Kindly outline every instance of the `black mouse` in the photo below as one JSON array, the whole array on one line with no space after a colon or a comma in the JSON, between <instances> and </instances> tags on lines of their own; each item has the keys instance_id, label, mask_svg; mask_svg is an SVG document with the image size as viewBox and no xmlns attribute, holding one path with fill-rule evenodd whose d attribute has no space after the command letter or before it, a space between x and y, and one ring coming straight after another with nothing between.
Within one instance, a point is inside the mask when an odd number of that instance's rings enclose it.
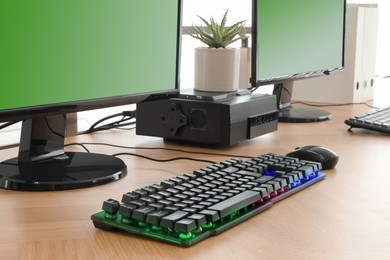
<instances>
[{"instance_id":1,"label":"black mouse","mask_svg":"<svg viewBox=\"0 0 390 260\"><path fill-rule=\"evenodd\" d=\"M334 168L338 162L339 158L339 156L333 151L327 148L320 146L314 145L310 145L308 146L298 147L293 151L290 152L285 155L289 157L299 158L297 159L312 161L321 163L323 170L330 169Z\"/></svg>"}]
</instances>

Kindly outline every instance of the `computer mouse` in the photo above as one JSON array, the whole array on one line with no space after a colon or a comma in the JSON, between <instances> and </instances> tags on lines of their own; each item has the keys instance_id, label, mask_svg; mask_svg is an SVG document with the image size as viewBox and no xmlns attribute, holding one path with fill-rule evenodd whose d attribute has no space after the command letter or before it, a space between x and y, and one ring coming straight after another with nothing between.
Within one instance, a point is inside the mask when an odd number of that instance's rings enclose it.
<instances>
[{"instance_id":1,"label":"computer mouse","mask_svg":"<svg viewBox=\"0 0 390 260\"><path fill-rule=\"evenodd\" d=\"M330 169L334 168L338 162L339 158L338 154L335 152L327 148L321 146L315 145L307 145L309 146L298 147L294 150L286 154L286 156L290 157L299 158L297 159L312 161L321 163L323 170Z\"/></svg>"}]
</instances>

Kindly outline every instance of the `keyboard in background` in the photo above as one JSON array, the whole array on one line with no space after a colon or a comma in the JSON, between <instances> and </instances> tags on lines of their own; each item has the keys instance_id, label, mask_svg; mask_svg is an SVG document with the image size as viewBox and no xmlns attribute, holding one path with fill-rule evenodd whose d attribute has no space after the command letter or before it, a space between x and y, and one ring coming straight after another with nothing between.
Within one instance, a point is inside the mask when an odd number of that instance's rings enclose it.
<instances>
[{"instance_id":1,"label":"keyboard in background","mask_svg":"<svg viewBox=\"0 0 390 260\"><path fill-rule=\"evenodd\" d=\"M386 107L384 108L378 109L372 112L357 116L352 117L346 120L344 122L352 128L362 128L377 131L386 133L390 133L390 107Z\"/></svg>"},{"instance_id":2,"label":"keyboard in background","mask_svg":"<svg viewBox=\"0 0 390 260\"><path fill-rule=\"evenodd\" d=\"M159 184L155 184L123 194L120 202L114 199L108 199L103 202L102 211L90 216L96 228L107 230L118 229L178 245L188 247L210 236L215 235L271 207L274 203L295 193L323 179L325 175L321 170L321 164L273 154L267 154L244 161L242 159L234 158L218 163L163 181Z\"/></svg>"}]
</instances>

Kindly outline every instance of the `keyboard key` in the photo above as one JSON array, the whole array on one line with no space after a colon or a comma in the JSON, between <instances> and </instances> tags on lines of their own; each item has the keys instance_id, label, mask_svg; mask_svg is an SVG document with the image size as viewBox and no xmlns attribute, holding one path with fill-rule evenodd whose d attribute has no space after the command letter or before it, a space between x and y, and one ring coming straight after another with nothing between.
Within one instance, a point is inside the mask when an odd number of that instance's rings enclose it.
<instances>
[{"instance_id":1,"label":"keyboard key","mask_svg":"<svg viewBox=\"0 0 390 260\"><path fill-rule=\"evenodd\" d=\"M107 213L113 215L117 213L120 207L120 205L119 201L113 199L109 199L103 202L103 204L102 209Z\"/></svg>"},{"instance_id":2,"label":"keyboard key","mask_svg":"<svg viewBox=\"0 0 390 260\"><path fill-rule=\"evenodd\" d=\"M155 211L156 210L152 207L147 206L145 207L144 207L137 209L134 210L132 216L133 219L144 221L145 220L147 215Z\"/></svg>"},{"instance_id":3,"label":"keyboard key","mask_svg":"<svg viewBox=\"0 0 390 260\"><path fill-rule=\"evenodd\" d=\"M162 187L167 188L174 187L175 185L175 183L174 182L169 180L164 180L166 181L162 181L160 184Z\"/></svg>"},{"instance_id":4,"label":"keyboard key","mask_svg":"<svg viewBox=\"0 0 390 260\"><path fill-rule=\"evenodd\" d=\"M260 187L255 187L257 188L253 188L252 191L258 192L260 194L261 198L269 198L269 194L266 188Z\"/></svg>"},{"instance_id":5,"label":"keyboard key","mask_svg":"<svg viewBox=\"0 0 390 260\"><path fill-rule=\"evenodd\" d=\"M196 220L195 221L198 227L200 227L208 222L207 221L207 220L205 215L199 214L193 214L190 216L188 216L188 219Z\"/></svg>"},{"instance_id":6,"label":"keyboard key","mask_svg":"<svg viewBox=\"0 0 390 260\"><path fill-rule=\"evenodd\" d=\"M195 170L193 173L198 177L202 177L202 176L207 174L207 172L203 170Z\"/></svg>"},{"instance_id":7,"label":"keyboard key","mask_svg":"<svg viewBox=\"0 0 390 260\"><path fill-rule=\"evenodd\" d=\"M119 212L118 210L119 214L120 214L124 217L130 219L132 216L133 211L137 208L136 207L132 205L128 205L122 204L121 206L120 204Z\"/></svg>"},{"instance_id":8,"label":"keyboard key","mask_svg":"<svg viewBox=\"0 0 390 260\"><path fill-rule=\"evenodd\" d=\"M184 208L181 210L188 212L192 214L196 213L198 210L196 208L192 208L191 206L191 208L187 207L188 208Z\"/></svg>"},{"instance_id":9,"label":"keyboard key","mask_svg":"<svg viewBox=\"0 0 390 260\"><path fill-rule=\"evenodd\" d=\"M164 198L162 195L156 194L151 194L152 195L148 196L156 201L161 200Z\"/></svg>"},{"instance_id":10,"label":"keyboard key","mask_svg":"<svg viewBox=\"0 0 390 260\"><path fill-rule=\"evenodd\" d=\"M229 166L231 167L228 167L222 170L224 172L229 174L234 173L239 171L239 169L235 167Z\"/></svg>"},{"instance_id":11,"label":"keyboard key","mask_svg":"<svg viewBox=\"0 0 390 260\"><path fill-rule=\"evenodd\" d=\"M194 205L190 208L193 208L197 210L197 212L198 212L206 208L206 206L198 204L196 205Z\"/></svg>"},{"instance_id":12,"label":"keyboard key","mask_svg":"<svg viewBox=\"0 0 390 260\"><path fill-rule=\"evenodd\" d=\"M147 206L152 207L156 210L160 210L164 208L164 205L157 203L152 203Z\"/></svg>"},{"instance_id":13,"label":"keyboard key","mask_svg":"<svg viewBox=\"0 0 390 260\"><path fill-rule=\"evenodd\" d=\"M163 189L163 187L162 186L157 184L152 184L154 185L150 185L150 187L158 191L164 190Z\"/></svg>"},{"instance_id":14,"label":"keyboard key","mask_svg":"<svg viewBox=\"0 0 390 260\"><path fill-rule=\"evenodd\" d=\"M201 212L197 213L206 217L207 222L212 223L210 222L214 222L220 219L219 215L217 211L213 210L205 209L207 210L202 210Z\"/></svg>"},{"instance_id":15,"label":"keyboard key","mask_svg":"<svg viewBox=\"0 0 390 260\"><path fill-rule=\"evenodd\" d=\"M138 195L139 198L148 196L148 194L145 190L141 189L137 189L139 190L135 190L134 193Z\"/></svg>"},{"instance_id":16,"label":"keyboard key","mask_svg":"<svg viewBox=\"0 0 390 260\"><path fill-rule=\"evenodd\" d=\"M170 212L168 213L173 213L181 209L178 207L172 206L168 206L164 208L164 210Z\"/></svg>"},{"instance_id":17,"label":"keyboard key","mask_svg":"<svg viewBox=\"0 0 390 260\"><path fill-rule=\"evenodd\" d=\"M146 205L146 204L145 202L140 200L135 200L137 201L130 201L130 205L133 205L137 207L138 208L140 208Z\"/></svg>"},{"instance_id":18,"label":"keyboard key","mask_svg":"<svg viewBox=\"0 0 390 260\"><path fill-rule=\"evenodd\" d=\"M209 206L209 210L214 210L218 212L220 217L221 218L222 218L234 212L247 206L260 200L261 198L259 194L259 193L252 191L245 191L241 193L228 199L210 207Z\"/></svg>"},{"instance_id":19,"label":"keyboard key","mask_svg":"<svg viewBox=\"0 0 390 260\"><path fill-rule=\"evenodd\" d=\"M152 224L156 225L160 225L160 223L161 219L169 214L169 212L165 210L161 211L156 211L151 213L147 215L146 220L146 222Z\"/></svg>"},{"instance_id":20,"label":"keyboard key","mask_svg":"<svg viewBox=\"0 0 390 260\"><path fill-rule=\"evenodd\" d=\"M256 182L262 184L262 183L266 183L274 178L273 176L269 176L265 175L266 176L263 176L257 179L253 180L253 182Z\"/></svg>"},{"instance_id":21,"label":"keyboard key","mask_svg":"<svg viewBox=\"0 0 390 260\"><path fill-rule=\"evenodd\" d=\"M268 184L262 184L259 186L257 187L264 188L266 189L268 194L270 194L275 191L272 185Z\"/></svg>"},{"instance_id":22,"label":"keyboard key","mask_svg":"<svg viewBox=\"0 0 390 260\"><path fill-rule=\"evenodd\" d=\"M162 218L161 221L160 225L164 227L173 229L176 222L190 214L189 212L181 211L177 211L169 215Z\"/></svg>"},{"instance_id":23,"label":"keyboard key","mask_svg":"<svg viewBox=\"0 0 390 260\"><path fill-rule=\"evenodd\" d=\"M272 185L274 191L279 191L277 190L281 189L281 187L280 183L274 180L272 180L266 183Z\"/></svg>"},{"instance_id":24,"label":"keyboard key","mask_svg":"<svg viewBox=\"0 0 390 260\"><path fill-rule=\"evenodd\" d=\"M184 233L188 233L196 229L197 228L196 221L192 219L181 219L175 223L175 225L174 229Z\"/></svg>"},{"instance_id":25,"label":"keyboard key","mask_svg":"<svg viewBox=\"0 0 390 260\"><path fill-rule=\"evenodd\" d=\"M133 200L138 200L139 198L140 197L136 194L132 192L129 192L122 195L122 200L121 200L124 204L129 205L129 203Z\"/></svg>"},{"instance_id":26,"label":"keyboard key","mask_svg":"<svg viewBox=\"0 0 390 260\"><path fill-rule=\"evenodd\" d=\"M262 175L258 173L252 172L241 170L242 171L238 171L237 174L239 174L243 176L252 176L256 178L260 178Z\"/></svg>"}]
</instances>

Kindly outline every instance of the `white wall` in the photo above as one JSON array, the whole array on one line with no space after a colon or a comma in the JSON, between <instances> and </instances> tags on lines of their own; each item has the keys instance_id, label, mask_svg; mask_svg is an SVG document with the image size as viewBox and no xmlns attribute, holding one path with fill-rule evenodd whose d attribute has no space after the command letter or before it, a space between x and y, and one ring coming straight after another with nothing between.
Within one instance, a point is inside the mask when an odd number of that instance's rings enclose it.
<instances>
[{"instance_id":1,"label":"white wall","mask_svg":"<svg viewBox=\"0 0 390 260\"><path fill-rule=\"evenodd\" d=\"M377 75L386 76L390 76L390 47L389 49L390 43L390 0L384 0L379 3L379 19L378 38L377 61L377 67L376 69Z\"/></svg>"},{"instance_id":2,"label":"white wall","mask_svg":"<svg viewBox=\"0 0 390 260\"><path fill-rule=\"evenodd\" d=\"M229 16L228 21L247 20L250 25L251 11L251 6L252 0L183 0L183 26L190 26L194 23L196 23L200 20L197 17L198 15L207 19L212 16L217 20L220 20L227 9L229 9Z\"/></svg>"},{"instance_id":3,"label":"white wall","mask_svg":"<svg viewBox=\"0 0 390 260\"><path fill-rule=\"evenodd\" d=\"M198 17L198 15L208 20L211 16L217 21L221 20L226 10L229 9L227 22L227 26L239 21L246 20L246 27L251 27L251 10L252 0L183 0L183 26L204 25L203 24ZM201 46L205 46L204 44L188 35L184 34L182 40L181 65L181 89L193 88L194 76L194 48ZM231 45L233 47L238 47L241 43L237 42Z\"/></svg>"},{"instance_id":4,"label":"white wall","mask_svg":"<svg viewBox=\"0 0 390 260\"><path fill-rule=\"evenodd\" d=\"M226 9L229 9L228 24L242 20L247 20L246 24L247 28L251 26L251 8L252 0L183 0L183 26L190 26L194 24L200 25L201 23L197 16L198 15L207 19L213 16L216 20L220 20ZM378 40L377 55L376 74L380 76L390 75L390 44L390 0L347 0L347 3L374 4L378 4L379 12L379 19ZM187 35L183 35L181 65L181 88L193 88L194 54L194 47L203 46L203 44ZM234 46L240 46L237 42Z\"/></svg>"}]
</instances>

